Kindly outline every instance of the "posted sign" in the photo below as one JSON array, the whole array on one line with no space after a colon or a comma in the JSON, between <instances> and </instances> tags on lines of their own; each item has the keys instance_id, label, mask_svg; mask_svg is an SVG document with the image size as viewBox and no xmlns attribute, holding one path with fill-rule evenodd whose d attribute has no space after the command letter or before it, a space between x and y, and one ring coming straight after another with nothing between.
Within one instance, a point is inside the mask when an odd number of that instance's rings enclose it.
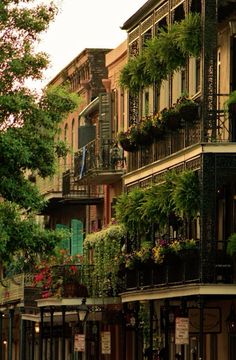
<instances>
[{"instance_id":1,"label":"posted sign","mask_svg":"<svg viewBox=\"0 0 236 360\"><path fill-rule=\"evenodd\" d=\"M103 331L105 332L101 332L101 338L102 344L101 349L102 354L111 354L111 333L108 331Z\"/></svg>"},{"instance_id":2,"label":"posted sign","mask_svg":"<svg viewBox=\"0 0 236 360\"><path fill-rule=\"evenodd\" d=\"M74 352L84 352L85 350L85 335L83 334L75 334L74 337Z\"/></svg>"},{"instance_id":3,"label":"posted sign","mask_svg":"<svg viewBox=\"0 0 236 360\"><path fill-rule=\"evenodd\" d=\"M176 318L175 327L175 343L176 345L180 345L189 344L189 318L182 318L178 317Z\"/></svg>"}]
</instances>

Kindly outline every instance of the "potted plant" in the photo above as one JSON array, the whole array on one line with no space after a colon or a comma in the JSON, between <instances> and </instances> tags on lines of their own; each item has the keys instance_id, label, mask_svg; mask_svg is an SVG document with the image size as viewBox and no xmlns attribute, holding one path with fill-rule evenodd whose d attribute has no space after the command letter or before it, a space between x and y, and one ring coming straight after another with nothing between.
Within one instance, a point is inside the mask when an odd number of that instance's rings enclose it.
<instances>
[{"instance_id":1,"label":"potted plant","mask_svg":"<svg viewBox=\"0 0 236 360\"><path fill-rule=\"evenodd\" d=\"M173 106L172 107L163 109L160 114L162 122L165 123L166 127L171 131L175 131L179 129L180 127L180 123L181 117L179 112L177 108Z\"/></svg>"},{"instance_id":2,"label":"potted plant","mask_svg":"<svg viewBox=\"0 0 236 360\"><path fill-rule=\"evenodd\" d=\"M228 99L225 101L224 106L225 111L229 112L230 113L235 113L236 111L236 90L235 90L231 92Z\"/></svg>"},{"instance_id":3,"label":"potted plant","mask_svg":"<svg viewBox=\"0 0 236 360\"><path fill-rule=\"evenodd\" d=\"M178 111L182 119L186 122L190 124L195 122L197 120L198 116L198 104L187 96L181 96L177 101L176 108Z\"/></svg>"},{"instance_id":4,"label":"potted plant","mask_svg":"<svg viewBox=\"0 0 236 360\"><path fill-rule=\"evenodd\" d=\"M131 136L131 131L130 127L127 131L123 131L119 132L117 138L120 145L123 149L124 150L128 152L133 152L138 150L137 144L135 143L133 138Z\"/></svg>"},{"instance_id":5,"label":"potted plant","mask_svg":"<svg viewBox=\"0 0 236 360\"><path fill-rule=\"evenodd\" d=\"M40 258L40 262L35 266L34 286L40 287L42 290L42 297L46 298L53 296L76 297L81 296L86 296L87 290L85 286L81 282L81 271L82 259L81 255L71 256L67 250L61 249L57 251L56 250L55 254L45 260Z\"/></svg>"}]
</instances>

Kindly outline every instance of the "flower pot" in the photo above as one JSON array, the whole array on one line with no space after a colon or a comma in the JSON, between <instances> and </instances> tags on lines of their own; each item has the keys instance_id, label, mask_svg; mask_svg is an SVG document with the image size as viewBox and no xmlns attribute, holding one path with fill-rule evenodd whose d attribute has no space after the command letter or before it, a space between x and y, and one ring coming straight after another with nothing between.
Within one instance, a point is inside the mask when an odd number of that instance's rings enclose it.
<instances>
[{"instance_id":1,"label":"flower pot","mask_svg":"<svg viewBox=\"0 0 236 360\"><path fill-rule=\"evenodd\" d=\"M198 108L197 104L193 103L189 104L183 105L179 108L179 112L181 117L185 122L189 123L193 123L197 120L198 116Z\"/></svg>"},{"instance_id":2,"label":"flower pot","mask_svg":"<svg viewBox=\"0 0 236 360\"><path fill-rule=\"evenodd\" d=\"M173 131L174 131L178 130L181 126L181 117L179 112L178 111L174 112L166 113L164 119L165 119L165 123L168 130Z\"/></svg>"},{"instance_id":3,"label":"flower pot","mask_svg":"<svg viewBox=\"0 0 236 360\"><path fill-rule=\"evenodd\" d=\"M124 150L128 152L132 152L137 151L137 145L134 143L129 140L131 139L126 138L124 139L123 139L119 141L121 146L123 149Z\"/></svg>"},{"instance_id":4,"label":"flower pot","mask_svg":"<svg viewBox=\"0 0 236 360\"><path fill-rule=\"evenodd\" d=\"M82 285L83 284L78 284L78 282L67 282L69 283L65 283L63 287L63 296L67 298L80 297L86 297L88 296L88 292L86 286Z\"/></svg>"}]
</instances>

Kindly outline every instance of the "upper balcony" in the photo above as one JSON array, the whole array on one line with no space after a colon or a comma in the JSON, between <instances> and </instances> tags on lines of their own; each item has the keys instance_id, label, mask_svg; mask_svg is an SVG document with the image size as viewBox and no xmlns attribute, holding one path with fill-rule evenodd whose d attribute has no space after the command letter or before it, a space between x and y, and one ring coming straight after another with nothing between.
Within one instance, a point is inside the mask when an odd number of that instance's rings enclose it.
<instances>
[{"instance_id":1,"label":"upper balcony","mask_svg":"<svg viewBox=\"0 0 236 360\"><path fill-rule=\"evenodd\" d=\"M189 120L182 120L179 122L179 126L173 127L173 125L167 124L165 125L165 129L161 136L160 136L153 141L137 146L133 149L129 150L127 165L127 175L132 172L145 167L157 163L161 160L163 162L171 156L176 154L176 166L178 163L178 153L180 158L184 151L189 151L197 145L217 144L217 145L235 142L236 141L234 120L235 114L229 113L225 110L224 105L225 101L228 99L228 95L224 94L218 94L217 107L215 120L206 127L204 122L204 135L203 132L203 123L201 119L201 104L199 102L198 117L195 121L193 116L191 117L191 112ZM177 118L175 122L179 121Z\"/></svg>"},{"instance_id":2,"label":"upper balcony","mask_svg":"<svg viewBox=\"0 0 236 360\"><path fill-rule=\"evenodd\" d=\"M101 186L91 185L80 185L77 180L72 170L67 170L67 171L63 173L62 186L62 196L64 201L71 201L75 200L81 202L79 203L92 204L96 204L103 200L104 194L103 188Z\"/></svg>"},{"instance_id":3,"label":"upper balcony","mask_svg":"<svg viewBox=\"0 0 236 360\"><path fill-rule=\"evenodd\" d=\"M79 150L75 155L75 161L74 166L75 176L79 184L111 184L119 181L124 173L125 165L125 160L122 149L117 146L112 139L97 139L90 142Z\"/></svg>"}]
</instances>

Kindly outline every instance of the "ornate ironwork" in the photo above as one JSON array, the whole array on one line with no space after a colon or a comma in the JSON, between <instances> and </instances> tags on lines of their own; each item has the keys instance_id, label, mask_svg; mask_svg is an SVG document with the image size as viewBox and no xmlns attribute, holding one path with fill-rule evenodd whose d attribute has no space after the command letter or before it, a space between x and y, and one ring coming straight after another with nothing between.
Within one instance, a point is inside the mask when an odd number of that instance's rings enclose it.
<instances>
[{"instance_id":1,"label":"ornate ironwork","mask_svg":"<svg viewBox=\"0 0 236 360\"><path fill-rule=\"evenodd\" d=\"M189 161L187 161L185 167L186 165L186 169L193 170L199 170L201 166L201 159L199 155L198 157Z\"/></svg>"},{"instance_id":2,"label":"ornate ironwork","mask_svg":"<svg viewBox=\"0 0 236 360\"><path fill-rule=\"evenodd\" d=\"M166 3L164 4L157 9L154 14L154 19L155 23L162 19L164 17L168 14L168 3Z\"/></svg>"},{"instance_id":3,"label":"ornate ironwork","mask_svg":"<svg viewBox=\"0 0 236 360\"><path fill-rule=\"evenodd\" d=\"M216 231L216 192L217 186L216 181L216 177L215 154L203 154L202 157L202 164L201 169L199 173L200 187L201 201L200 219L201 225L201 240L200 244L201 260L201 280L204 282L209 282L212 276L212 271L213 261L216 249L215 247Z\"/></svg>"},{"instance_id":4,"label":"ornate ironwork","mask_svg":"<svg viewBox=\"0 0 236 360\"><path fill-rule=\"evenodd\" d=\"M133 95L129 94L129 126L136 123L139 118L139 96L137 95Z\"/></svg>"},{"instance_id":5,"label":"ornate ironwork","mask_svg":"<svg viewBox=\"0 0 236 360\"><path fill-rule=\"evenodd\" d=\"M171 0L171 8L177 7L178 6L186 0Z\"/></svg>"},{"instance_id":6,"label":"ornate ironwork","mask_svg":"<svg viewBox=\"0 0 236 360\"><path fill-rule=\"evenodd\" d=\"M202 0L202 30L203 34L202 39L203 39L202 54L202 101L203 99L202 108L202 121L203 125L202 130L202 141L216 140L216 121L217 99L217 0Z\"/></svg>"},{"instance_id":7,"label":"ornate ironwork","mask_svg":"<svg viewBox=\"0 0 236 360\"><path fill-rule=\"evenodd\" d=\"M139 37L139 27L137 27L137 28L133 30L133 31L128 34L128 40L129 44Z\"/></svg>"},{"instance_id":8,"label":"ornate ironwork","mask_svg":"<svg viewBox=\"0 0 236 360\"><path fill-rule=\"evenodd\" d=\"M141 25L141 33L145 32L145 31L153 26L154 15L153 14L146 19L145 20Z\"/></svg>"},{"instance_id":9,"label":"ornate ironwork","mask_svg":"<svg viewBox=\"0 0 236 360\"><path fill-rule=\"evenodd\" d=\"M139 55L139 41L138 39L134 41L129 45L129 55L130 57L134 57Z\"/></svg>"}]
</instances>

